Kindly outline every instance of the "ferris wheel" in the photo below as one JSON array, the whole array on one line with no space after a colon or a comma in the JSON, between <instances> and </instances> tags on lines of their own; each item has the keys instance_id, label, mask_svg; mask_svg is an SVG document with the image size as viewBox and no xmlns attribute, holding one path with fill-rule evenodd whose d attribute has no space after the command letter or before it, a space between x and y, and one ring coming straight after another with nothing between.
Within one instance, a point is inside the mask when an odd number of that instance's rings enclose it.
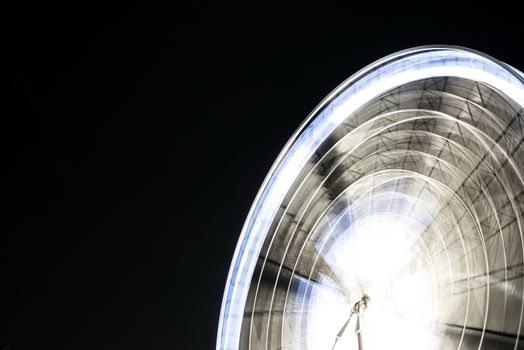
<instances>
[{"instance_id":1,"label":"ferris wheel","mask_svg":"<svg viewBox=\"0 0 524 350\"><path fill-rule=\"evenodd\" d=\"M254 202L239 239L225 289L218 331L217 350L327 349L524 349L524 234L524 76L518 70L487 55L465 48L446 46L427 46L402 51L379 60L350 77L320 103L291 138L273 165Z\"/></svg>"}]
</instances>

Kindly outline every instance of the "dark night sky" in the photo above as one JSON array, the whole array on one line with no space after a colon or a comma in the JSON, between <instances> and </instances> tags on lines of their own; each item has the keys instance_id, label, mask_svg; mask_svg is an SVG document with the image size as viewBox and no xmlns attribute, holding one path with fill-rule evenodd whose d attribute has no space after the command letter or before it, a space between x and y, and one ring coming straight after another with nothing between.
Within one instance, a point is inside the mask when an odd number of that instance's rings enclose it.
<instances>
[{"instance_id":1,"label":"dark night sky","mask_svg":"<svg viewBox=\"0 0 524 350\"><path fill-rule=\"evenodd\" d=\"M223 288L238 235L261 182L286 141L312 109L341 82L361 68L387 54L416 45L445 43L473 47L524 70L523 27L519 13L497 2L482 10L471 4L419 2L415 5L390 4L383 9L378 2L305 4L299 1L269 5L263 2L238 5L219 2L154 5L150 2L102 3L14 3L1 10L2 56L8 60L2 66L2 92L3 191L5 226L1 236L2 261L1 270L3 295L0 312L5 325L0 333L0 349L213 349Z\"/></svg>"}]
</instances>

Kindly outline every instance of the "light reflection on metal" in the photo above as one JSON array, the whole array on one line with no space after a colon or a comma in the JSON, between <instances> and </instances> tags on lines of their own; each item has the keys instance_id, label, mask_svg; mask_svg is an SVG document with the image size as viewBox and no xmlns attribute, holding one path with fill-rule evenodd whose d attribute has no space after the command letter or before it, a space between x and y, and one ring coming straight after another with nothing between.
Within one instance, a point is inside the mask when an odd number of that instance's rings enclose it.
<instances>
[{"instance_id":1,"label":"light reflection on metal","mask_svg":"<svg viewBox=\"0 0 524 350\"><path fill-rule=\"evenodd\" d=\"M507 65L480 53L458 47L421 47L394 54L372 64L343 83L316 108L287 144L265 180L246 221L233 260L225 291L218 332L217 349L331 349L336 338L336 349L357 349L363 342L365 349L524 349L522 336L524 251L522 224L524 208L524 130L521 126L524 102L523 74ZM367 294L373 299L365 312L350 320L355 302ZM357 321L358 332L339 332L344 324Z\"/></svg>"}]
</instances>

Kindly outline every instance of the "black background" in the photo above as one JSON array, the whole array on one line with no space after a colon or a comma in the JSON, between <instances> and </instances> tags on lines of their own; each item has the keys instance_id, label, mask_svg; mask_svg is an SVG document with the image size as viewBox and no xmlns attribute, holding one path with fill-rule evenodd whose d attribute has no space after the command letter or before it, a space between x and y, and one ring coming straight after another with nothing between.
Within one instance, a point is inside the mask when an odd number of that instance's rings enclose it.
<instances>
[{"instance_id":1,"label":"black background","mask_svg":"<svg viewBox=\"0 0 524 350\"><path fill-rule=\"evenodd\" d=\"M402 49L425 44L452 44L476 48L524 71L523 24L518 9L502 3L433 2L399 3L355 2L279 3L167 2L163 4L125 2L16 3L5 5L1 12L2 48L2 123L4 226L0 240L2 287L0 349L213 349L223 289L238 235L253 200L271 164L299 124L326 95L350 75L379 58Z\"/></svg>"}]
</instances>

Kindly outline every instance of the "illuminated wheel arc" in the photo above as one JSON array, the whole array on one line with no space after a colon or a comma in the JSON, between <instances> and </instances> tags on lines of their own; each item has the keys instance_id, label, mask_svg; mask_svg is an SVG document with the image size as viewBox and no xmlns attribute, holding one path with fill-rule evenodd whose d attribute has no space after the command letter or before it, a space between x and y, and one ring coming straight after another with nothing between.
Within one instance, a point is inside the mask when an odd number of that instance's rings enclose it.
<instances>
[{"instance_id":1,"label":"illuminated wheel arc","mask_svg":"<svg viewBox=\"0 0 524 350\"><path fill-rule=\"evenodd\" d=\"M273 165L254 202L239 239L226 285L218 329L217 349L313 348L327 346L345 315L336 311L352 304L371 288L379 297L371 296L370 319L376 298L375 310L384 307L380 319L392 318L391 300L404 298L383 292L386 287L400 290L414 281L428 286L426 303L431 318L420 333L431 333L432 338L414 339L412 346L444 344L451 348L481 348L499 336L513 337L515 350L521 337L523 308L522 262L523 252L521 197L524 187L521 159L523 132L520 128L521 111L524 105L524 86L522 74L513 68L481 53L458 47L431 46L411 49L385 57L359 72L335 89L310 115L290 140ZM383 241L398 252L405 248L414 257L397 268L386 269L382 256L397 262L403 259L399 254L374 246L376 264L361 252ZM460 311L451 311L442 306L444 300L451 300ZM440 296L445 285L458 296ZM408 308L399 310L415 320L418 315ZM326 318L333 319L333 325L326 326ZM491 308L496 307L502 311L497 315Z\"/></svg>"}]
</instances>

